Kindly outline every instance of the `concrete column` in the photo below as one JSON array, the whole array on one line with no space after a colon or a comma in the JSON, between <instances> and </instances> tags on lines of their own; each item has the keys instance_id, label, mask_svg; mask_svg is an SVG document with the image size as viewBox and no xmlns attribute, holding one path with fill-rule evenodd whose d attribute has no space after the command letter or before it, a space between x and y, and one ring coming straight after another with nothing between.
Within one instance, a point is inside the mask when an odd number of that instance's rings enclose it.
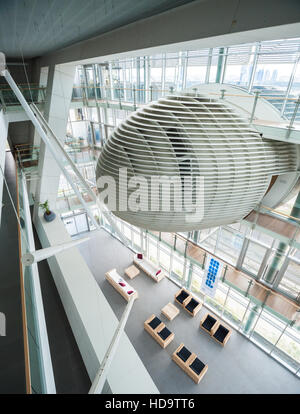
<instances>
[{"instance_id":1,"label":"concrete column","mask_svg":"<svg viewBox=\"0 0 300 414\"><path fill-rule=\"evenodd\" d=\"M248 334L250 332L254 325L256 318L256 317L258 314L259 306L257 305L256 304L250 312L247 320L245 324L244 331L244 333Z\"/></svg>"},{"instance_id":2,"label":"concrete column","mask_svg":"<svg viewBox=\"0 0 300 414\"><path fill-rule=\"evenodd\" d=\"M284 261L285 255L289 246L285 242L280 242L272 260L266 273L264 277L264 281L270 284L273 284L275 280L277 273L280 269Z\"/></svg>"},{"instance_id":3,"label":"concrete column","mask_svg":"<svg viewBox=\"0 0 300 414\"><path fill-rule=\"evenodd\" d=\"M224 48L220 48L219 50L219 54L217 66L216 83L221 83L222 73L223 68L224 54L225 49Z\"/></svg>"},{"instance_id":4,"label":"concrete column","mask_svg":"<svg viewBox=\"0 0 300 414\"><path fill-rule=\"evenodd\" d=\"M145 56L147 57L144 57L145 65L144 76L145 82L144 80L145 96L145 103L147 103L151 100L150 93L150 79L151 73L150 60L149 56Z\"/></svg>"},{"instance_id":5,"label":"concrete column","mask_svg":"<svg viewBox=\"0 0 300 414\"><path fill-rule=\"evenodd\" d=\"M273 284L275 280L277 273L280 269L284 261L289 245L283 242L280 242L268 269L264 277L264 281L270 284ZM299 218L300 216L300 192L299 192L291 212L290 214L292 217ZM294 221L291 217L290 221ZM281 281L277 281L278 284Z\"/></svg>"},{"instance_id":6,"label":"concrete column","mask_svg":"<svg viewBox=\"0 0 300 414\"><path fill-rule=\"evenodd\" d=\"M3 173L4 175L5 161L5 152L7 143L8 123L7 119L2 110L0 112L0 165ZM2 204L3 188L4 182L2 173L0 171L0 224L1 226L2 208Z\"/></svg>"},{"instance_id":7,"label":"concrete column","mask_svg":"<svg viewBox=\"0 0 300 414\"><path fill-rule=\"evenodd\" d=\"M75 65L58 65L49 67L44 116L51 128L58 138L63 143L65 139L69 110L71 99L75 73ZM45 146L44 142L41 142L40 149L39 164L38 168L40 179L36 189L35 198L34 217L37 218L38 206L39 203L48 200L51 209L55 209L60 176L61 171L50 152Z\"/></svg>"},{"instance_id":8,"label":"concrete column","mask_svg":"<svg viewBox=\"0 0 300 414\"><path fill-rule=\"evenodd\" d=\"M198 242L198 238L199 232L198 230L194 230L193 239L193 240L196 244Z\"/></svg>"}]
</instances>

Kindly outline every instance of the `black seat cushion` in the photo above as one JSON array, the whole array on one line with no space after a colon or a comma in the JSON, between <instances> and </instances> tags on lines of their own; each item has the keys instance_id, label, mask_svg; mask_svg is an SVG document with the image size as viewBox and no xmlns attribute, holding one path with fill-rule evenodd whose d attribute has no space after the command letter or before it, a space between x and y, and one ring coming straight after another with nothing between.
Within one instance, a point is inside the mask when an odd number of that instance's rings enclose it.
<instances>
[{"instance_id":1,"label":"black seat cushion","mask_svg":"<svg viewBox=\"0 0 300 414\"><path fill-rule=\"evenodd\" d=\"M210 331L214 325L216 321L216 319L209 315L207 315L206 319L203 321L202 326L208 331Z\"/></svg>"},{"instance_id":2,"label":"black seat cushion","mask_svg":"<svg viewBox=\"0 0 300 414\"><path fill-rule=\"evenodd\" d=\"M154 330L161 322L161 320L159 318L155 317L148 323L150 327Z\"/></svg>"},{"instance_id":3,"label":"black seat cushion","mask_svg":"<svg viewBox=\"0 0 300 414\"><path fill-rule=\"evenodd\" d=\"M195 299L192 298L185 307L185 308L191 312L193 312L195 308L199 305L199 301L198 303Z\"/></svg>"},{"instance_id":4,"label":"black seat cushion","mask_svg":"<svg viewBox=\"0 0 300 414\"><path fill-rule=\"evenodd\" d=\"M190 366L191 370L192 369L198 376L204 368L205 366L206 365L202 362L197 358L196 358Z\"/></svg>"},{"instance_id":5,"label":"black seat cushion","mask_svg":"<svg viewBox=\"0 0 300 414\"><path fill-rule=\"evenodd\" d=\"M164 340L166 340L171 334L171 333L166 327L164 328L159 332L158 333L159 336Z\"/></svg>"},{"instance_id":6,"label":"black seat cushion","mask_svg":"<svg viewBox=\"0 0 300 414\"><path fill-rule=\"evenodd\" d=\"M185 363L189 357L190 357L191 353L187 348L183 347L182 347L180 351L177 354Z\"/></svg>"},{"instance_id":7,"label":"black seat cushion","mask_svg":"<svg viewBox=\"0 0 300 414\"><path fill-rule=\"evenodd\" d=\"M223 343L223 342L227 335L229 331L229 330L222 325L220 325L213 336L220 342Z\"/></svg>"},{"instance_id":8,"label":"black seat cushion","mask_svg":"<svg viewBox=\"0 0 300 414\"><path fill-rule=\"evenodd\" d=\"M176 298L178 302L183 303L184 301L189 295L186 291L183 290Z\"/></svg>"}]
</instances>

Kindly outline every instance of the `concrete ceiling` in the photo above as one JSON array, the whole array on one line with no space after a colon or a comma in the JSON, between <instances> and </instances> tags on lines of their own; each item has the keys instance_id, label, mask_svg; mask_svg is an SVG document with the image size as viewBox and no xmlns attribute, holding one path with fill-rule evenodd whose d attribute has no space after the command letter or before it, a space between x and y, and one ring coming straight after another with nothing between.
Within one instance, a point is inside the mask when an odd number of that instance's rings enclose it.
<instances>
[{"instance_id":1,"label":"concrete ceiling","mask_svg":"<svg viewBox=\"0 0 300 414\"><path fill-rule=\"evenodd\" d=\"M0 31L0 51L4 52L9 58L32 58L44 55L75 43L112 30L147 17L155 15L195 0L0 0L0 14L1 18Z\"/></svg>"}]
</instances>

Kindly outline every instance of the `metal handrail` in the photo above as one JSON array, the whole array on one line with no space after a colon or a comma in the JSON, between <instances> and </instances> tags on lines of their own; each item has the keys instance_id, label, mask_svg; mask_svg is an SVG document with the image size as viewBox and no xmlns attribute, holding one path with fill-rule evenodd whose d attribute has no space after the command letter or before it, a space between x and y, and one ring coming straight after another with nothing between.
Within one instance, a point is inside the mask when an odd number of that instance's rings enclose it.
<instances>
[{"instance_id":1,"label":"metal handrail","mask_svg":"<svg viewBox=\"0 0 300 414\"><path fill-rule=\"evenodd\" d=\"M90 85L73 85L73 89L82 89L84 88L89 89L93 89L114 90L123 91L127 90L131 91L158 92L162 92L171 93L170 89L154 89L153 91L153 87L148 89L144 88L139 88L131 87L131 88L107 86ZM260 98L267 98L268 100L272 99L276 100L280 99L284 100L297 101L299 97L291 98L286 98L283 96L272 96L264 94L260 94ZM234 97L249 98L253 98L254 95L249 94L245 95L239 94L234 94L230 93L232 94L226 94L226 97ZM211 95L220 96L220 94L215 92L210 92ZM180 91L180 93L181 93L185 91ZM231 86L235 86L233 85L228 85ZM77 98L81 99L81 97Z\"/></svg>"}]
</instances>

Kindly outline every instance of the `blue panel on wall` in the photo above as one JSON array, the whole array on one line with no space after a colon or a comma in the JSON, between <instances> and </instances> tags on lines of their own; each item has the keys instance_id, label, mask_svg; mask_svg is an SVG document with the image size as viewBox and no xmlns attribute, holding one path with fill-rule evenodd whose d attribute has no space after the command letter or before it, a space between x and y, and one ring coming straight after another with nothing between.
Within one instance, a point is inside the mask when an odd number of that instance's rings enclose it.
<instances>
[{"instance_id":1,"label":"blue panel on wall","mask_svg":"<svg viewBox=\"0 0 300 414\"><path fill-rule=\"evenodd\" d=\"M223 264L214 258L212 256L208 255L205 266L205 271L202 284L202 290L208 295L213 297L215 294L216 286L217 288L218 279L220 275L222 270Z\"/></svg>"}]
</instances>

